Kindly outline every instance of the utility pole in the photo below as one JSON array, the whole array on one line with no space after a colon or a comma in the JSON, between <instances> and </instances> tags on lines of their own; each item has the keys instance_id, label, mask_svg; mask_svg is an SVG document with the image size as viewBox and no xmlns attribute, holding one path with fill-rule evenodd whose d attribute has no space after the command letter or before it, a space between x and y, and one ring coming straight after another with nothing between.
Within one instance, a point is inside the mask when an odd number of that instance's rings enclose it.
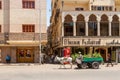
<instances>
[{"instance_id":1,"label":"utility pole","mask_svg":"<svg viewBox=\"0 0 120 80\"><path fill-rule=\"evenodd\" d=\"M39 13L39 19L40 17L39 22L39 62L41 65L41 0L39 0L39 11L38 9Z\"/></svg>"}]
</instances>

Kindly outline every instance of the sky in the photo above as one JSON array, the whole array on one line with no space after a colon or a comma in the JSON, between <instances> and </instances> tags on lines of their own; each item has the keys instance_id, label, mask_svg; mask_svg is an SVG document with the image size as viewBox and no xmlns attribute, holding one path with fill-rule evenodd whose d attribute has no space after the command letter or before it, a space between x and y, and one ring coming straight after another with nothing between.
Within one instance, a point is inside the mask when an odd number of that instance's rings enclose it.
<instances>
[{"instance_id":1,"label":"sky","mask_svg":"<svg viewBox=\"0 0 120 80\"><path fill-rule=\"evenodd\" d=\"M51 12L51 0L47 0L47 28L50 24L50 20Z\"/></svg>"}]
</instances>

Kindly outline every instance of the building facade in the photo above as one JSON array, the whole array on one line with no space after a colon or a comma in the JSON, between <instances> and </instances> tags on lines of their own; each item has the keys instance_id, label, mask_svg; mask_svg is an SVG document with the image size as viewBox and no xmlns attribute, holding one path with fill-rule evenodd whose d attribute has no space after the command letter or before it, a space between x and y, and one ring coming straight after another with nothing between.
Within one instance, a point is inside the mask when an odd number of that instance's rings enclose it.
<instances>
[{"instance_id":1,"label":"building facade","mask_svg":"<svg viewBox=\"0 0 120 80\"><path fill-rule=\"evenodd\" d=\"M39 62L40 52L40 44L43 44L43 46L46 42L46 0L42 1L44 0L0 0L0 58L2 63L6 62L5 59L6 55L10 55L11 57L11 62L16 63L16 62L21 63L34 62Z\"/></svg>"},{"instance_id":2,"label":"building facade","mask_svg":"<svg viewBox=\"0 0 120 80\"><path fill-rule=\"evenodd\" d=\"M52 44L52 51L57 50L60 55L62 54L62 50L61 49L68 46L71 47L72 53L77 53L75 52L80 51L85 54L89 53L93 53L97 50L99 51L104 59L105 62L107 58L107 54L110 53L112 56L112 60L117 61L115 62L120 62L120 20L120 1L118 0L53 0L51 1L52 5L52 9L51 24L52 31L51 35L53 36L51 40Z\"/></svg>"}]
</instances>

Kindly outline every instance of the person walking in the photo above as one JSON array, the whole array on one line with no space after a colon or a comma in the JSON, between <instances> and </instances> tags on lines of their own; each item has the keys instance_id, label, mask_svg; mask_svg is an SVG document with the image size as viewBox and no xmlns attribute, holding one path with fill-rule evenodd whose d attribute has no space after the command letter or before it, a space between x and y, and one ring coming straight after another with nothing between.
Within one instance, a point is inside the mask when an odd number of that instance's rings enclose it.
<instances>
[{"instance_id":1,"label":"person walking","mask_svg":"<svg viewBox=\"0 0 120 80\"><path fill-rule=\"evenodd\" d=\"M108 53L107 56L107 66L106 67L110 66L109 65L110 63L113 68L113 65L110 53Z\"/></svg>"}]
</instances>

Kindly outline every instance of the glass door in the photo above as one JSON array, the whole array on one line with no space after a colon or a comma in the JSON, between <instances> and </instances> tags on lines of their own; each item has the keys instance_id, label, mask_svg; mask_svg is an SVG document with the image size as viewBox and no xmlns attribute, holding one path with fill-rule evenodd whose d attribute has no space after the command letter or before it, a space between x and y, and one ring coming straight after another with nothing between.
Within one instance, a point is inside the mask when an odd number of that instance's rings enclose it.
<instances>
[{"instance_id":1,"label":"glass door","mask_svg":"<svg viewBox=\"0 0 120 80\"><path fill-rule=\"evenodd\" d=\"M33 49L28 49L30 48L26 49L28 48L24 49L17 49L17 61L21 63L29 63L34 62Z\"/></svg>"}]
</instances>

